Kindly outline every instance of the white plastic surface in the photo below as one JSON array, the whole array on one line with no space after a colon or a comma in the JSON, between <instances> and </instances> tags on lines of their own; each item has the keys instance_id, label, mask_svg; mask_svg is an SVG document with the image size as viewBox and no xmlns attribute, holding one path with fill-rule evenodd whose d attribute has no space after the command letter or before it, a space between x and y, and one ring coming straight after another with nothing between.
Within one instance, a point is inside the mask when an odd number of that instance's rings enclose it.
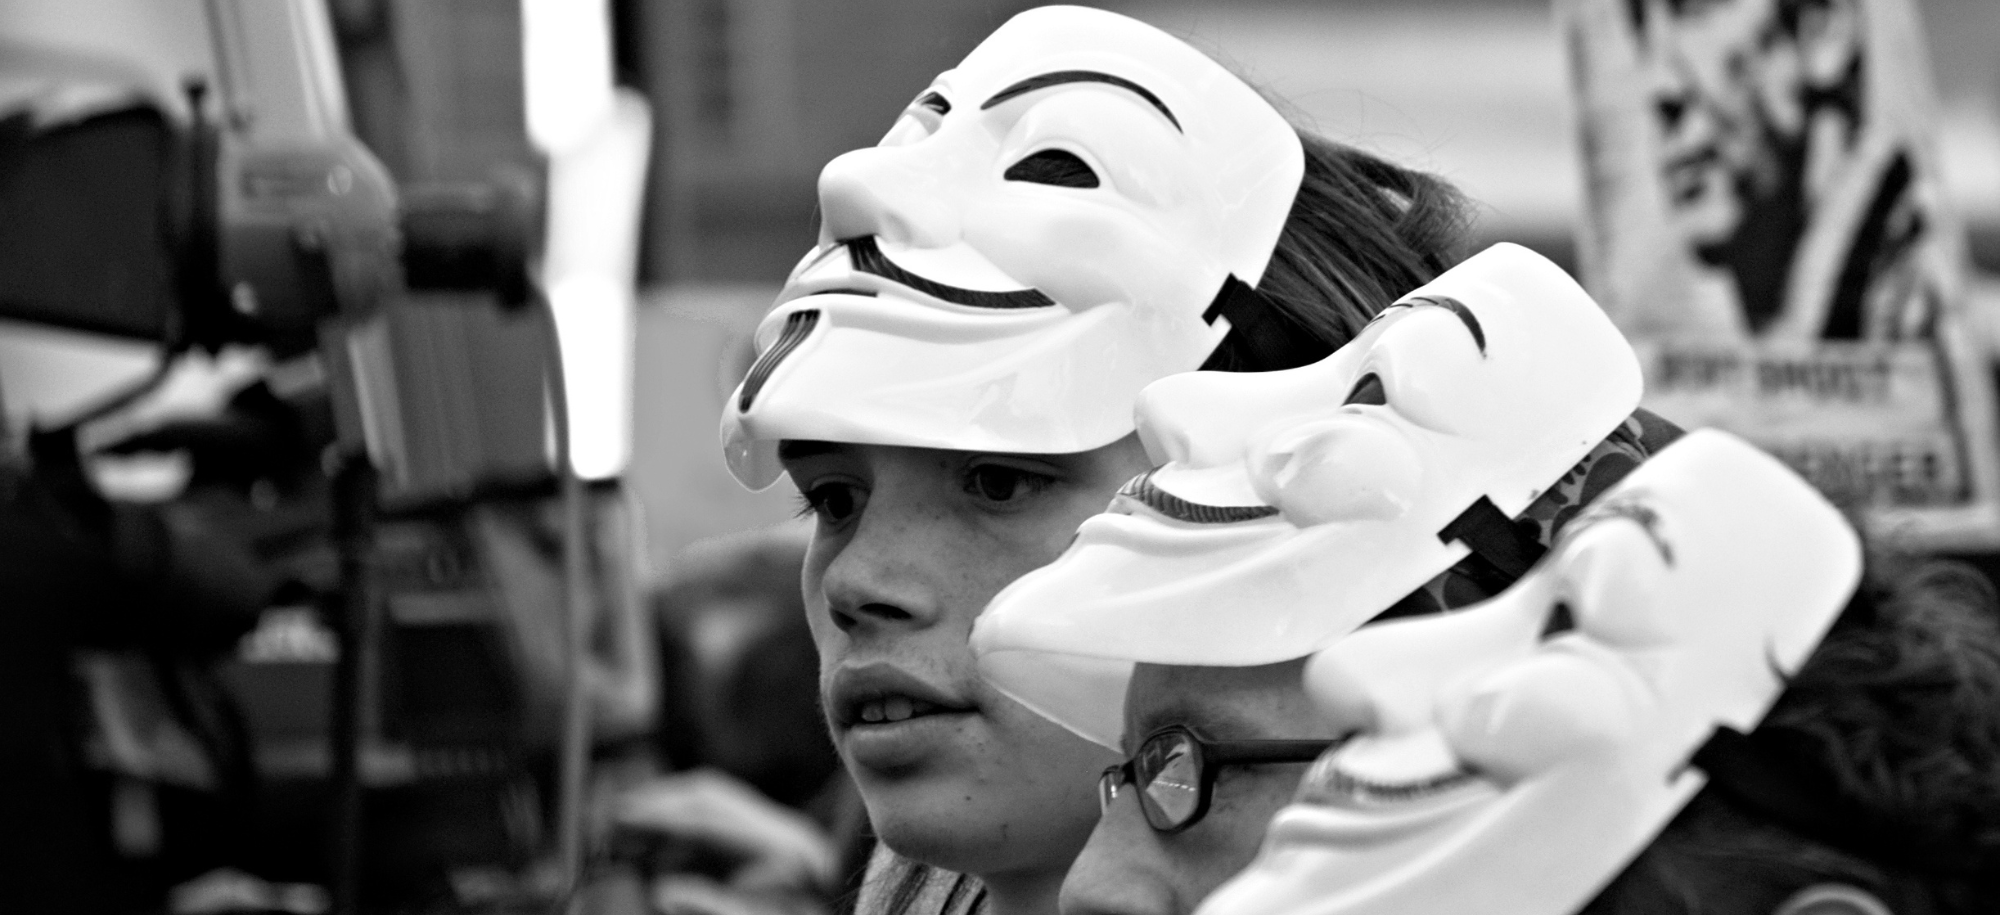
<instances>
[{"instance_id":1,"label":"white plastic surface","mask_svg":"<svg viewBox=\"0 0 2000 915\"><path fill-rule=\"evenodd\" d=\"M1617 427L1639 402L1640 370L1631 348L1584 291L1554 264L1518 245L1495 245L1399 300L1342 349L1315 365L1269 373L1188 373L1153 384L1141 397L1138 429L1155 463L1151 484L1179 499L1216 507L1270 507L1272 517L1233 523L1191 523L1124 496L1082 525L1071 548L1054 563L1022 578L996 596L975 626L972 641L984 674L1004 692L1092 740L1115 747L1120 737L1125 682L1133 662L1191 665L1258 665L1309 655L1356 628L1465 556L1467 547L1438 533L1482 495L1513 518ZM1368 375L1380 380L1383 405L1345 404ZM1460 304L1471 320L1441 303Z\"/></svg>"},{"instance_id":2,"label":"white plastic surface","mask_svg":"<svg viewBox=\"0 0 2000 915\"><path fill-rule=\"evenodd\" d=\"M1751 732L1842 608L1862 572L1859 540L1836 509L1779 462L1724 432L1692 431L1633 472L1568 527L1556 549L1520 582L1493 600L1443 616L1396 620L1364 628L1315 656L1307 665L1306 689L1337 727L1361 726L1361 734L1314 764L1293 803L1276 815L1258 860L1199 907L1198 915L1385 915L1389 913L1486 911L1541 915L1573 913L1641 851L1705 781L1686 761L1719 724Z\"/></svg>"},{"instance_id":3,"label":"white plastic surface","mask_svg":"<svg viewBox=\"0 0 2000 915\"><path fill-rule=\"evenodd\" d=\"M820 175L821 239L793 273L756 335L760 354L770 350L795 312L818 311L814 331L771 369L745 410L741 391L726 405L721 430L726 459L740 481L759 489L776 480L775 443L790 438L1007 452L1066 453L1101 447L1131 432L1133 400L1146 383L1198 367L1226 334L1227 322L1201 318L1230 274L1252 285L1261 277L1300 184L1304 154L1295 130L1247 84L1176 38L1123 15L1075 7L1042 7L1015 16L917 97L878 146L841 155ZM1037 291L1054 304L1023 308L978 307L856 268L846 240L868 237L895 268L945 286L984 292ZM1090 170L1097 187L1078 187L1007 178L1008 169L1036 154L1067 156ZM1045 87L1009 93L1037 77Z\"/></svg>"}]
</instances>

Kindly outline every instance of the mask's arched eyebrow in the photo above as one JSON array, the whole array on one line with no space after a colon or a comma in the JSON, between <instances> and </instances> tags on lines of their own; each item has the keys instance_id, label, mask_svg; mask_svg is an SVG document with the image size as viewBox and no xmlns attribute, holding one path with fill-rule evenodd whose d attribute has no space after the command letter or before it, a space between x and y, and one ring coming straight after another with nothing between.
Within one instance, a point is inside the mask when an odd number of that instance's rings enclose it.
<instances>
[{"instance_id":1,"label":"mask's arched eyebrow","mask_svg":"<svg viewBox=\"0 0 2000 915\"><path fill-rule=\"evenodd\" d=\"M1465 325L1473 337L1482 356L1486 353L1486 343L1481 324L1474 313L1460 301L1447 296L1419 296L1404 299L1391 307L1400 306L1412 307L1420 305L1427 305L1445 308L1457 316Z\"/></svg>"},{"instance_id":2,"label":"mask's arched eyebrow","mask_svg":"<svg viewBox=\"0 0 2000 915\"><path fill-rule=\"evenodd\" d=\"M1184 132L1176 117L1157 95L1139 84L1112 74L1087 70L1067 70L1041 74L1024 79L999 91L981 105L981 110L985 110L1027 93L1063 84L1081 82L1094 82L1107 84L1128 90L1140 96L1165 116L1178 132Z\"/></svg>"},{"instance_id":3,"label":"mask's arched eyebrow","mask_svg":"<svg viewBox=\"0 0 2000 915\"><path fill-rule=\"evenodd\" d=\"M1633 522L1639 526L1659 553L1664 563L1670 567L1674 565L1674 550L1662 532L1660 515L1653 507L1631 498L1615 498L1603 501L1587 509L1564 529L1562 536L1565 540L1577 535L1584 529L1614 518L1622 518Z\"/></svg>"}]
</instances>

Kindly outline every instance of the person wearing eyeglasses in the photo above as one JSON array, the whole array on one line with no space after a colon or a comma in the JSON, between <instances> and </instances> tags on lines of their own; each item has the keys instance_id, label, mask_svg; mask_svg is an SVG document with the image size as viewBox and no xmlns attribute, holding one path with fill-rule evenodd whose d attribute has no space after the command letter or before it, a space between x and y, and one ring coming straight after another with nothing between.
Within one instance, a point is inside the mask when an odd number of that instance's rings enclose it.
<instances>
[{"instance_id":1,"label":"person wearing eyeglasses","mask_svg":"<svg viewBox=\"0 0 2000 915\"><path fill-rule=\"evenodd\" d=\"M1064 915L1182 915L1252 860L1271 818L1291 797L1308 763L1344 739L1345 731L1309 701L1301 682L1306 657L1375 619L1428 616L1496 594L1528 569L1570 518L1679 430L1636 408L1641 388L1636 356L1594 302L1558 267L1521 247L1500 244L1398 299L1346 346L1313 365L1262 374L1188 373L1154 383L1141 394L1136 423L1155 469L1128 482L1106 512L1084 521L1064 555L995 596L971 635L981 672L998 691L1124 757L1099 776L1100 819L1061 890Z\"/></svg>"}]
</instances>

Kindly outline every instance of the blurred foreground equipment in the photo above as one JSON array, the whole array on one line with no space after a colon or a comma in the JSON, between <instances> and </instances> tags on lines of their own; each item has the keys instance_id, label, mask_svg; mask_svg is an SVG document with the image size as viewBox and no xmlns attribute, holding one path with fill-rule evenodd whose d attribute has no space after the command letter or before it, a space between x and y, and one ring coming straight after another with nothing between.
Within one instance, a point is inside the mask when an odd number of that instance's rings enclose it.
<instances>
[{"instance_id":1,"label":"blurred foreground equipment","mask_svg":"<svg viewBox=\"0 0 2000 915\"><path fill-rule=\"evenodd\" d=\"M613 479L586 485L569 472L568 412L555 321L535 266L548 244L543 213L550 166L526 135L522 7L513 3L341 2L330 12L323 0L201 0L213 57L205 73L167 74L0 35L2 85L0 126L0 317L159 343L163 369L150 380L40 437L73 444L77 429L144 396L180 352L248 345L311 378L278 396L259 384L240 392L222 417L146 430L111 444L110 452L190 454L197 481L181 499L260 544L256 557L286 580L222 673L247 728L229 758L255 761L255 823L235 829L236 862L271 879L326 885L331 895L284 894L344 911L495 899L486 872L533 898L566 893L581 873L580 798L593 731L609 740L634 734L653 718L652 643L639 624L636 522ZM105 759L204 781L203 754L138 753L177 745L116 661L87 661ZM623 159L644 160L644 102L626 98ZM623 236L613 234L568 248L625 250L624 300L637 222ZM617 260L609 270L570 287L618 290ZM218 878L176 899L208 898L242 880ZM86 565L50 563L36 573L90 576ZM59 524L29 513L21 534ZM36 461L33 488L56 462ZM201 610L231 607L198 594Z\"/></svg>"},{"instance_id":2,"label":"blurred foreground equipment","mask_svg":"<svg viewBox=\"0 0 2000 915\"><path fill-rule=\"evenodd\" d=\"M207 5L217 49L216 80L193 75L184 83L189 122L176 123L139 74L121 84L96 58L9 43L3 67L42 92L10 100L0 131L0 274L0 316L211 350L229 343L258 343L286 355L312 347L318 322L340 309L372 308L398 282L395 189L384 167L348 132L344 93L330 55L300 55L300 49L331 49L324 12L313 2L254 3L221 0Z\"/></svg>"}]
</instances>

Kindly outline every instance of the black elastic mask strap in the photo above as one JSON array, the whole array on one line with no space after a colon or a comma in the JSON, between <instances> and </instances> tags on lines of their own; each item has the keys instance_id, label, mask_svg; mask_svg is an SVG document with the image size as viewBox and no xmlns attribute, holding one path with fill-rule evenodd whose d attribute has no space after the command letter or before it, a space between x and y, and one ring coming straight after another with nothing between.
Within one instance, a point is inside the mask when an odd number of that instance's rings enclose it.
<instances>
[{"instance_id":1,"label":"black elastic mask strap","mask_svg":"<svg viewBox=\"0 0 2000 915\"><path fill-rule=\"evenodd\" d=\"M1471 551L1505 579L1502 587L1519 579L1547 552L1547 548L1517 525L1485 496L1481 497L1437 533L1440 541L1448 544L1455 540L1464 542Z\"/></svg>"},{"instance_id":2,"label":"black elastic mask strap","mask_svg":"<svg viewBox=\"0 0 2000 915\"><path fill-rule=\"evenodd\" d=\"M1257 356L1257 371L1277 370L1313 364L1331 353L1324 344L1303 328L1285 318L1272 299L1230 274L1203 314L1203 320L1212 325L1218 317L1227 318L1230 325L1229 336L1216 352L1221 352L1224 347L1238 352L1246 348Z\"/></svg>"}]
</instances>

